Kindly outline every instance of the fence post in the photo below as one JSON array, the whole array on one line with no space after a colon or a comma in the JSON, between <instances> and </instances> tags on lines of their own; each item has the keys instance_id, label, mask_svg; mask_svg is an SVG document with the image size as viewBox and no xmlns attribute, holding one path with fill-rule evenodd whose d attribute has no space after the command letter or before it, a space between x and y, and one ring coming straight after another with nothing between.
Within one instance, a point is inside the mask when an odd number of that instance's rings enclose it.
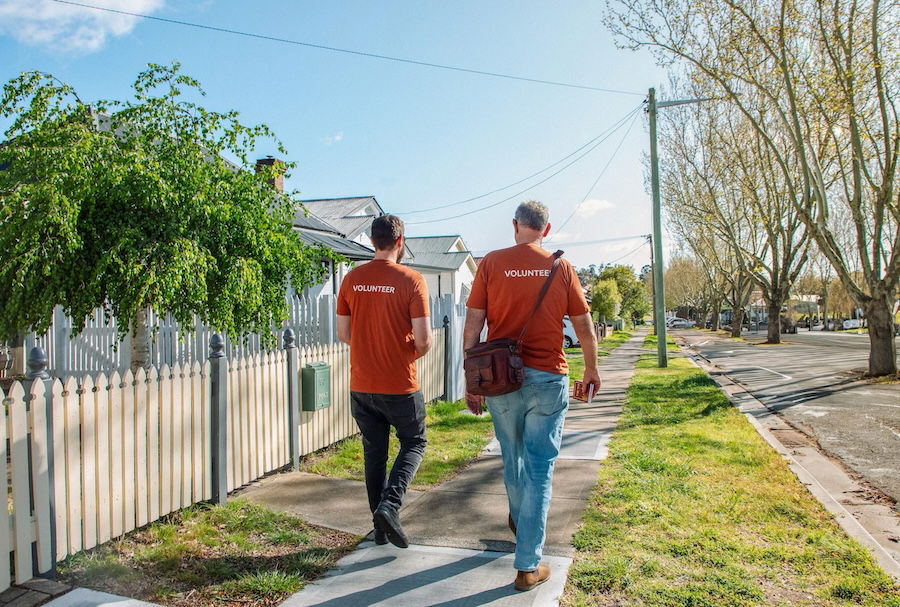
<instances>
[{"instance_id":1,"label":"fence post","mask_svg":"<svg viewBox=\"0 0 900 607\"><path fill-rule=\"evenodd\" d=\"M449 316L445 314L443 317L444 356L443 365L443 393L442 400L446 402L450 397L449 383L450 377L450 320Z\"/></svg>"},{"instance_id":2,"label":"fence post","mask_svg":"<svg viewBox=\"0 0 900 607\"><path fill-rule=\"evenodd\" d=\"M217 333L212 336L210 343L210 351L211 398L210 402L211 440L212 503L217 504L224 504L227 497L227 389L228 362L224 354L224 339Z\"/></svg>"},{"instance_id":3,"label":"fence post","mask_svg":"<svg viewBox=\"0 0 900 607\"><path fill-rule=\"evenodd\" d=\"M295 343L295 334L291 328L287 328L283 335L283 344L286 351L287 369L287 403L288 409L287 413L289 453L293 472L299 470L299 443L298 436L300 391L299 378L299 353Z\"/></svg>"},{"instance_id":4,"label":"fence post","mask_svg":"<svg viewBox=\"0 0 900 607\"><path fill-rule=\"evenodd\" d=\"M69 339L69 331L68 320L62 306L56 306L54 309L53 329L54 349L54 376L64 379L68 373L69 361L68 353Z\"/></svg>"},{"instance_id":5,"label":"fence post","mask_svg":"<svg viewBox=\"0 0 900 607\"><path fill-rule=\"evenodd\" d=\"M51 564L50 570L46 573L46 577L55 577L56 571L57 538L56 533L56 515L54 465L54 441L53 404L52 381L47 370L48 358L45 352L39 347L34 347L30 350L27 362L26 383L25 381L26 394L30 394L32 384L37 381L43 381L45 385L44 407L47 430L47 439L46 443L49 492L49 527ZM39 407L42 403L30 403L30 407ZM33 563L37 563L37 559L33 559Z\"/></svg>"},{"instance_id":6,"label":"fence post","mask_svg":"<svg viewBox=\"0 0 900 607\"><path fill-rule=\"evenodd\" d=\"M334 297L323 295L318 298L319 323L320 331L320 342L324 344L329 344L335 342L334 333L335 314L334 303Z\"/></svg>"}]
</instances>

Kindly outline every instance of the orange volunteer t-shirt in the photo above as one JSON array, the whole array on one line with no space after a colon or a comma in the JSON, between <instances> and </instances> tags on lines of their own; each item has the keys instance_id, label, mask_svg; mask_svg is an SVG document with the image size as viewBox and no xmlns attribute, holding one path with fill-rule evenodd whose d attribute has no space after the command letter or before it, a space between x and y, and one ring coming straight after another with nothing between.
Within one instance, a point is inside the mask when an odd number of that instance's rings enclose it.
<instances>
[{"instance_id":1,"label":"orange volunteer t-shirt","mask_svg":"<svg viewBox=\"0 0 900 607\"><path fill-rule=\"evenodd\" d=\"M489 340L501 338L517 338L531 313L540 291L552 266L552 253L534 244L521 244L492 252L485 256L479 265L466 307L486 310ZM525 366L553 373L564 374L569 370L563 349L562 318L567 314L571 317L585 314L590 310L574 268L567 260L561 259L559 269L540 307L528 326L522 345L522 356Z\"/></svg>"},{"instance_id":2,"label":"orange volunteer t-shirt","mask_svg":"<svg viewBox=\"0 0 900 607\"><path fill-rule=\"evenodd\" d=\"M415 361L417 357L414 342L411 319L429 316L429 302L425 280L418 272L392 261L375 259L350 271L343 280L337 301L337 315L351 316L351 342L350 346L351 378L350 391L380 394L408 394L418 390Z\"/></svg>"}]
</instances>

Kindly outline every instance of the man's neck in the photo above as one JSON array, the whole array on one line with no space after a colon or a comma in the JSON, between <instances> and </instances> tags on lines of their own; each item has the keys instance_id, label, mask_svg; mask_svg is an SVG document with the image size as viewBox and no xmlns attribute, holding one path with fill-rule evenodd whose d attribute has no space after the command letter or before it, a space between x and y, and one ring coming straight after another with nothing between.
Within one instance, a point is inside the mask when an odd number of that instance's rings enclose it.
<instances>
[{"instance_id":1,"label":"man's neck","mask_svg":"<svg viewBox=\"0 0 900 607\"><path fill-rule=\"evenodd\" d=\"M520 234L515 235L516 244L533 244L541 248L542 244L543 237L539 235L535 237L536 236L528 236Z\"/></svg>"},{"instance_id":2,"label":"man's neck","mask_svg":"<svg viewBox=\"0 0 900 607\"><path fill-rule=\"evenodd\" d=\"M398 250L378 250L376 249L374 257L375 260L384 260L393 262L397 263Z\"/></svg>"}]
</instances>

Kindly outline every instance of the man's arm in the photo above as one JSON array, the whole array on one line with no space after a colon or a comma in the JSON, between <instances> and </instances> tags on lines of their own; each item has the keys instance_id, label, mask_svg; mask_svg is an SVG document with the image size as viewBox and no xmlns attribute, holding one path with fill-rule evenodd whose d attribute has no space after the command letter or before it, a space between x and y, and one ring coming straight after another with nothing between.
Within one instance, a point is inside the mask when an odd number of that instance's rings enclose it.
<instances>
[{"instance_id":1,"label":"man's arm","mask_svg":"<svg viewBox=\"0 0 900 607\"><path fill-rule=\"evenodd\" d=\"M337 333L339 340L349 345L351 337L351 316L338 315L336 316L337 322Z\"/></svg>"},{"instance_id":2,"label":"man's arm","mask_svg":"<svg viewBox=\"0 0 900 607\"><path fill-rule=\"evenodd\" d=\"M463 336L463 345L464 349L468 349L479 343L481 333L483 329L486 317L486 311L482 309L471 308L467 308L467 312L465 322Z\"/></svg>"},{"instance_id":3,"label":"man's arm","mask_svg":"<svg viewBox=\"0 0 900 607\"><path fill-rule=\"evenodd\" d=\"M422 357L428 352L432 345L432 333L430 325L430 316L425 316L412 319L412 324L414 340L414 345L417 353L417 357Z\"/></svg>"},{"instance_id":4,"label":"man's arm","mask_svg":"<svg viewBox=\"0 0 900 607\"><path fill-rule=\"evenodd\" d=\"M601 386L601 381L597 365L597 340L590 312L582 315L570 317L574 330L583 350L585 365L583 380L586 390L588 384L592 384L595 392Z\"/></svg>"},{"instance_id":5,"label":"man's arm","mask_svg":"<svg viewBox=\"0 0 900 607\"><path fill-rule=\"evenodd\" d=\"M465 320L463 336L463 344L464 350L468 349L479 343L481 333L483 329L486 317L485 309L467 308L466 320ZM466 397L466 403L469 410L476 415L483 415L483 410L484 396L471 394L467 392Z\"/></svg>"}]
</instances>

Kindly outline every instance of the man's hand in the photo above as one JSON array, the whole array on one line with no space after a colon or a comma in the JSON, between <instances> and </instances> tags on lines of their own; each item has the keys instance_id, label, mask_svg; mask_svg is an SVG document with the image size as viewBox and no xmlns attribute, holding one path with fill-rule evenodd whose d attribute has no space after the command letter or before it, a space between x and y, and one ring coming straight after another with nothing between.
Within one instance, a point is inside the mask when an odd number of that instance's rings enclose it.
<instances>
[{"instance_id":1,"label":"man's hand","mask_svg":"<svg viewBox=\"0 0 900 607\"><path fill-rule=\"evenodd\" d=\"M474 414L480 417L483 413L483 408L484 398L482 395L478 395L467 393L466 396L466 404L468 409Z\"/></svg>"},{"instance_id":2,"label":"man's hand","mask_svg":"<svg viewBox=\"0 0 900 607\"><path fill-rule=\"evenodd\" d=\"M583 381L586 395L589 393L591 384L593 387L593 394L596 395L602 383L597 367L586 367L583 377Z\"/></svg>"}]
</instances>

